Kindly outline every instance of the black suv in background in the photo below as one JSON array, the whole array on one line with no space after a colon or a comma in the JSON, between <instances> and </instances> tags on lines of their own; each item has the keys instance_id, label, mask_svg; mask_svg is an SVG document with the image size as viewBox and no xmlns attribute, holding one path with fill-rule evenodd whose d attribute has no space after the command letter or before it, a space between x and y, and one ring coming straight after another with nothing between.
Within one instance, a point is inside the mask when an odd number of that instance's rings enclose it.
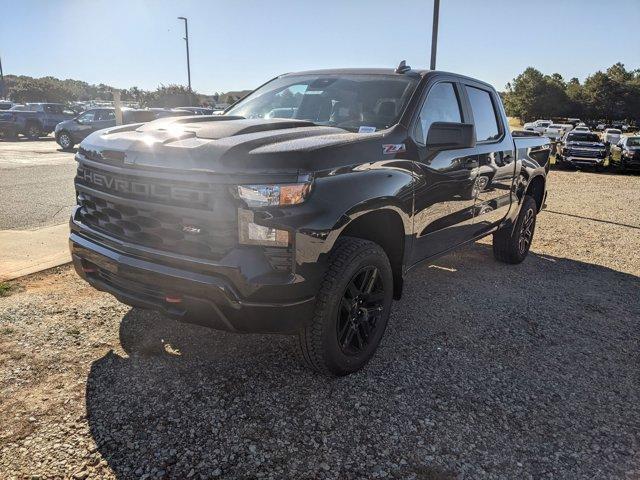
<instances>
[{"instance_id":1,"label":"black suv in background","mask_svg":"<svg viewBox=\"0 0 640 480\"><path fill-rule=\"evenodd\" d=\"M88 110L73 119L62 122L56 125L55 130L55 138L58 144L65 150L71 149L90 134L96 131L116 125L115 112L114 108L98 108ZM189 115L189 112L164 109L151 109L129 110L125 109L123 112L123 124L145 123L161 117Z\"/></svg>"},{"instance_id":2,"label":"black suv in background","mask_svg":"<svg viewBox=\"0 0 640 480\"><path fill-rule=\"evenodd\" d=\"M594 168L598 171L601 170L605 159L607 155L607 150L605 145L598 134L590 132L575 132L571 131L564 136L560 150L556 157L556 161L559 166L564 167L568 166L575 167L587 167Z\"/></svg>"}]
</instances>

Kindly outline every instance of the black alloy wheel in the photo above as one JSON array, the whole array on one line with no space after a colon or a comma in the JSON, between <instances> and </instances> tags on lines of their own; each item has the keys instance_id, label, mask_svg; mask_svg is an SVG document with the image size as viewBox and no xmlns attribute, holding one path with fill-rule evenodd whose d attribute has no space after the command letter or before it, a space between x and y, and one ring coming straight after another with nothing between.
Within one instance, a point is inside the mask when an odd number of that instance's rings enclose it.
<instances>
[{"instance_id":1,"label":"black alloy wheel","mask_svg":"<svg viewBox=\"0 0 640 480\"><path fill-rule=\"evenodd\" d=\"M518 250L521 255L526 255L530 247L533 238L533 234L535 226L536 215L533 207L528 207L525 213L520 232L520 236L518 242Z\"/></svg>"},{"instance_id":2,"label":"black alloy wheel","mask_svg":"<svg viewBox=\"0 0 640 480\"><path fill-rule=\"evenodd\" d=\"M336 333L338 342L342 351L346 355L357 355L367 348L371 339L376 337L377 331L381 324L379 320L384 310L385 288L384 282L376 266L369 265L363 268L354 275L344 291L340 305L338 316Z\"/></svg>"}]
</instances>

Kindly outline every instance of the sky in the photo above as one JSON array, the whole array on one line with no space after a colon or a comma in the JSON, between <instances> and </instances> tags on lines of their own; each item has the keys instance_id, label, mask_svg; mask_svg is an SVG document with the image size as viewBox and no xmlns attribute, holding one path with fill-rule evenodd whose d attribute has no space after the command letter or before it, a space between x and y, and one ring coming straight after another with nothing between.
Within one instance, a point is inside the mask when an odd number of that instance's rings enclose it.
<instances>
[{"instance_id":1,"label":"sky","mask_svg":"<svg viewBox=\"0 0 640 480\"><path fill-rule=\"evenodd\" d=\"M189 17L192 87L201 94L254 88L278 74L309 69L351 67L394 67L404 58L413 68L425 68L429 65L433 0L107 0L0 0L0 55L4 73L70 78L125 88L135 85L145 89L154 89L161 84L187 84L184 26L177 16ZM557 72L567 79L577 76L580 80L619 61L631 69L640 68L640 0L441 0L437 68L471 76L491 83L499 90L530 65L548 74Z\"/></svg>"}]
</instances>

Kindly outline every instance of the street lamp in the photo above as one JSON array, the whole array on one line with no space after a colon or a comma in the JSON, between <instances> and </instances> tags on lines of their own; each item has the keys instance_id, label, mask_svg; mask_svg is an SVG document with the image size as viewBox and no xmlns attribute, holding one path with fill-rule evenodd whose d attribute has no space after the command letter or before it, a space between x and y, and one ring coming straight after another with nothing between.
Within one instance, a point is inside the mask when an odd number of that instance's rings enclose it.
<instances>
[{"instance_id":1,"label":"street lamp","mask_svg":"<svg viewBox=\"0 0 640 480\"><path fill-rule=\"evenodd\" d=\"M432 35L431 50L431 54L430 69L435 71L436 65L437 39L438 34L439 12L439 6L440 0L434 0L433 20Z\"/></svg>"},{"instance_id":2,"label":"street lamp","mask_svg":"<svg viewBox=\"0 0 640 480\"><path fill-rule=\"evenodd\" d=\"M190 64L189 51L188 25L188 21L186 17L178 17L178 19L183 20L184 20L185 30L185 35L184 39L186 42L187 67L188 77L188 89L190 93L192 91L191 86Z\"/></svg>"}]
</instances>

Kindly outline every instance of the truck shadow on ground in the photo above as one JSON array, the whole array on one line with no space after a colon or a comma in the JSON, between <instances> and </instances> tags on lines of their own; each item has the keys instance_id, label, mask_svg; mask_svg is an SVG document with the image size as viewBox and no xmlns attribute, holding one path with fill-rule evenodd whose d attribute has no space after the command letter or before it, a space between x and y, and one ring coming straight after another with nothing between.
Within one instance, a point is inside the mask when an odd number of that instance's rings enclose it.
<instances>
[{"instance_id":1,"label":"truck shadow on ground","mask_svg":"<svg viewBox=\"0 0 640 480\"><path fill-rule=\"evenodd\" d=\"M254 478L258 472L271 472L275 478L370 478L375 475L396 478L441 479L495 475L510 478L551 475L560 478L588 476L619 477L639 465L637 438L640 413L639 358L640 279L635 276L576 261L532 254L520 267L494 263L488 245L476 244L410 273L402 301L395 303L390 324L378 354L362 372L345 378L329 379L304 370L297 362L294 337L236 335L173 322L151 312L132 310L121 321L121 343L128 356L111 353L91 364L86 393L88 422L97 447L118 478L212 478Z\"/></svg>"}]
</instances>

